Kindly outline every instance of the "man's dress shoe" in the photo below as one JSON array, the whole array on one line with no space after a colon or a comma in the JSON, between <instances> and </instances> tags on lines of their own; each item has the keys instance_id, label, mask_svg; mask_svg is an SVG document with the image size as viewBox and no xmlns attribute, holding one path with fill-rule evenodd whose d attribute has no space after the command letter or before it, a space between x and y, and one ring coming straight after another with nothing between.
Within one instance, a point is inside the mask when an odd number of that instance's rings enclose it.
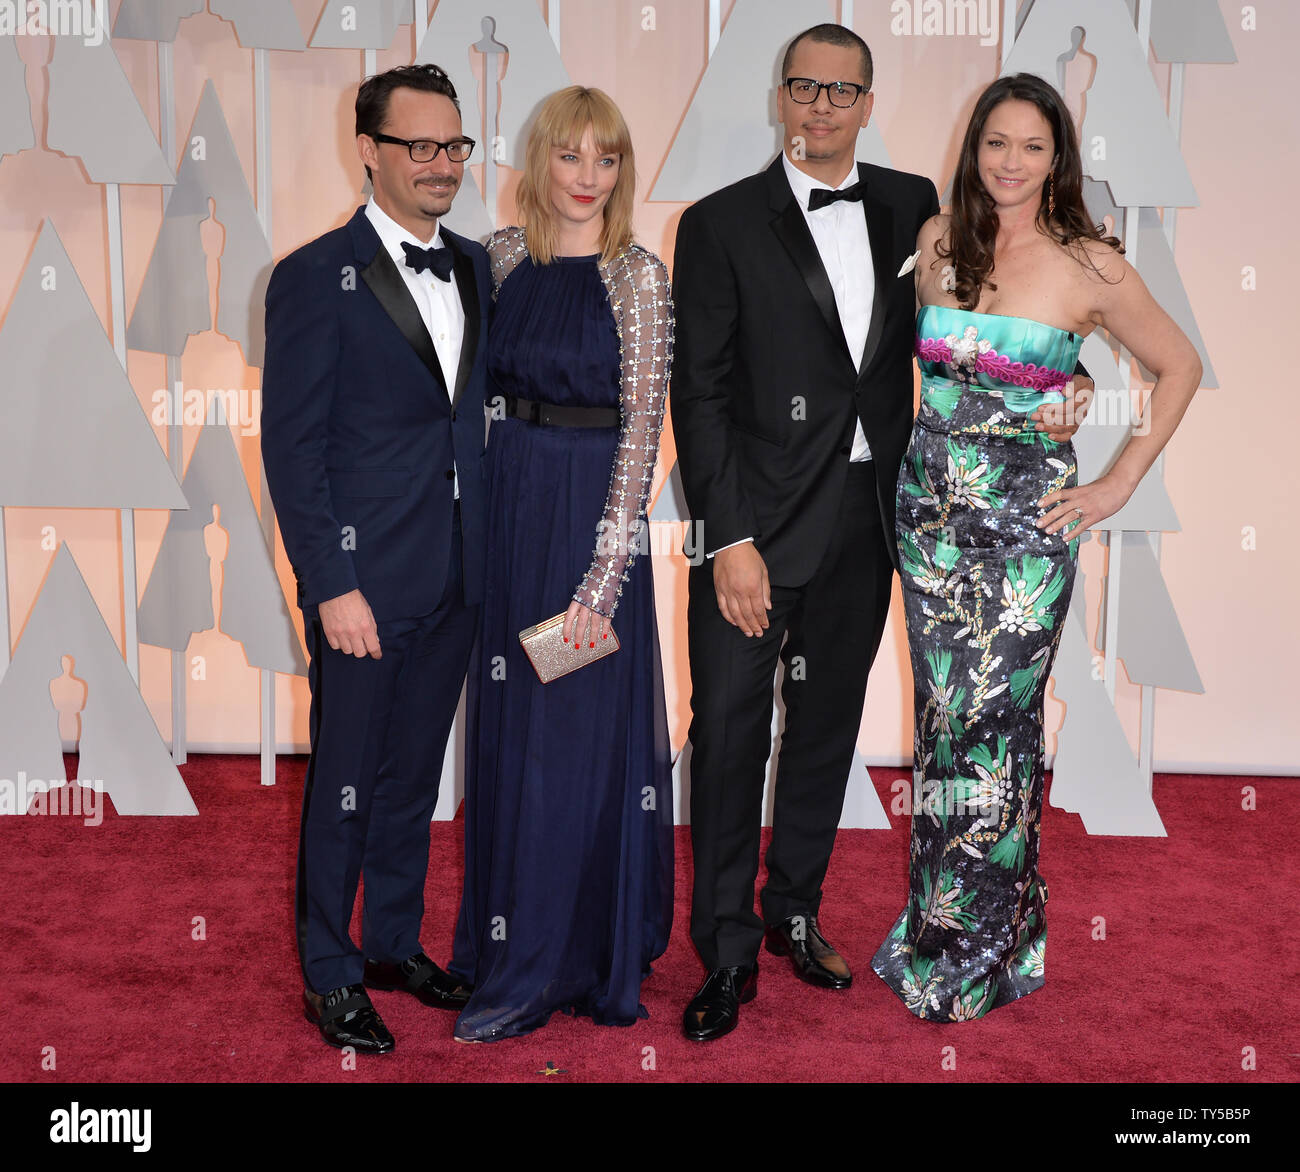
<instances>
[{"instance_id":1,"label":"man's dress shoe","mask_svg":"<svg viewBox=\"0 0 1300 1172\"><path fill-rule=\"evenodd\" d=\"M362 985L350 985L331 990L323 995L304 990L304 1010L307 1020L318 1027L322 1036L327 1043L338 1048L350 1047L359 1053L387 1053L394 1049L395 1041L374 1008Z\"/></svg>"},{"instance_id":2,"label":"man's dress shoe","mask_svg":"<svg viewBox=\"0 0 1300 1172\"><path fill-rule=\"evenodd\" d=\"M794 916L766 930L766 949L774 955L791 957L795 973L803 981L823 988L836 989L848 989L852 982L851 973L846 963L820 932L816 915L809 914Z\"/></svg>"},{"instance_id":3,"label":"man's dress shoe","mask_svg":"<svg viewBox=\"0 0 1300 1172\"><path fill-rule=\"evenodd\" d=\"M721 1037L733 1030L737 1024L739 1005L751 1000L755 997L758 966L756 960L750 965L719 968L711 971L700 989L687 1006L683 1018L683 1031L688 1040L707 1041Z\"/></svg>"},{"instance_id":4,"label":"man's dress shoe","mask_svg":"<svg viewBox=\"0 0 1300 1172\"><path fill-rule=\"evenodd\" d=\"M458 1010L467 1005L473 987L461 983L430 960L422 951L398 964L365 960L363 983L371 988L388 991L398 990L411 993L427 1006Z\"/></svg>"}]
</instances>

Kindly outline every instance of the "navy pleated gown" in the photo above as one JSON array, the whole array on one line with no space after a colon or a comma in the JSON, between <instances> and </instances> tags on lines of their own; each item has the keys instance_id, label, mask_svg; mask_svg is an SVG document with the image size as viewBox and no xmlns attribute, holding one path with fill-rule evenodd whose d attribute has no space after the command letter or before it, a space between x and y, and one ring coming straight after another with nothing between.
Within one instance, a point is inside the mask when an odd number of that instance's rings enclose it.
<instances>
[{"instance_id":1,"label":"navy pleated gown","mask_svg":"<svg viewBox=\"0 0 1300 1172\"><path fill-rule=\"evenodd\" d=\"M489 404L508 396L560 406L619 408L620 426L556 426L494 416L485 457L489 491L488 561L481 634L469 671L465 801L465 879L451 971L475 988L454 1029L458 1040L487 1041L529 1033L558 1010L587 1015L600 1024L627 1025L646 1015L639 988L670 937L673 885L671 766L645 509L654 468L671 357L672 319L667 274L660 260L635 245L605 264L597 257L564 257L536 266L526 252L524 232L516 228L497 232L489 242L496 302L489 342ZM575 597L612 619L621 650L548 684L542 684L519 644L519 632L565 610Z\"/></svg>"}]
</instances>

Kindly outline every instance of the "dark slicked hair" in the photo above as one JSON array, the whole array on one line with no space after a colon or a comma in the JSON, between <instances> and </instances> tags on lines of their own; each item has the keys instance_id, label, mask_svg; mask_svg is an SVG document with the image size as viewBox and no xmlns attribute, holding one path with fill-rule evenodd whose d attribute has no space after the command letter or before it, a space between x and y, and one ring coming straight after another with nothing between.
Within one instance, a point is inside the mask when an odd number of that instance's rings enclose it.
<instances>
[{"instance_id":1,"label":"dark slicked hair","mask_svg":"<svg viewBox=\"0 0 1300 1172\"><path fill-rule=\"evenodd\" d=\"M438 94L450 98L459 114L460 108L455 88L446 72L433 63L396 67L367 78L360 84L355 105L355 134L372 136L381 133L388 114L389 99L394 89L405 88ZM371 178L371 169L366 166L367 178Z\"/></svg>"},{"instance_id":2,"label":"dark slicked hair","mask_svg":"<svg viewBox=\"0 0 1300 1172\"><path fill-rule=\"evenodd\" d=\"M804 40L832 45L843 48L855 48L860 52L862 60L862 73L866 89L870 90L873 78L873 59L867 43L850 29L835 23L823 23L805 30L794 37L787 47L782 61L781 74L782 84L788 78L795 49ZM851 79L841 78L836 80L846 81Z\"/></svg>"}]
</instances>

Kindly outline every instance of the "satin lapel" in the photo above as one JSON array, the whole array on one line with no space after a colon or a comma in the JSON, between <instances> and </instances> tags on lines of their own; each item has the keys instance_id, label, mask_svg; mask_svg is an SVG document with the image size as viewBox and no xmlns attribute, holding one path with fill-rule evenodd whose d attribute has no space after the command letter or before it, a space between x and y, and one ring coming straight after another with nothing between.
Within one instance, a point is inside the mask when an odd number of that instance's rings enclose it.
<instances>
[{"instance_id":1,"label":"satin lapel","mask_svg":"<svg viewBox=\"0 0 1300 1172\"><path fill-rule=\"evenodd\" d=\"M834 293L801 209L792 194L782 213L772 222L771 227L793 260L829 329L838 342L841 353L852 363L835 301Z\"/></svg>"},{"instance_id":2,"label":"satin lapel","mask_svg":"<svg viewBox=\"0 0 1300 1172\"><path fill-rule=\"evenodd\" d=\"M835 304L835 293L806 221L785 175L785 166L778 154L766 171L768 205L776 214L772 224L772 229L796 266L829 330L840 343L840 352L853 364L853 356L849 352L849 343L844 341L844 327L840 320L840 313Z\"/></svg>"},{"instance_id":3,"label":"satin lapel","mask_svg":"<svg viewBox=\"0 0 1300 1172\"><path fill-rule=\"evenodd\" d=\"M380 244L372 262L362 272L362 278L405 338L438 381L440 388L445 388L447 384L434 345L418 309L402 276L388 251Z\"/></svg>"},{"instance_id":4,"label":"satin lapel","mask_svg":"<svg viewBox=\"0 0 1300 1172\"><path fill-rule=\"evenodd\" d=\"M859 375L867 369L878 345L883 327L885 311L885 300L891 290L890 282L895 279L889 270L890 247L893 233L893 212L890 206L874 197L866 183L865 170L859 165L859 174L864 184L863 212L866 218L875 275L875 284L870 325L858 371Z\"/></svg>"},{"instance_id":5,"label":"satin lapel","mask_svg":"<svg viewBox=\"0 0 1300 1172\"><path fill-rule=\"evenodd\" d=\"M476 354L480 329L480 316L478 292L472 260L460 250L456 244L452 243L455 259L454 274L465 317L463 334L452 404L453 410L457 405L472 370Z\"/></svg>"}]
</instances>

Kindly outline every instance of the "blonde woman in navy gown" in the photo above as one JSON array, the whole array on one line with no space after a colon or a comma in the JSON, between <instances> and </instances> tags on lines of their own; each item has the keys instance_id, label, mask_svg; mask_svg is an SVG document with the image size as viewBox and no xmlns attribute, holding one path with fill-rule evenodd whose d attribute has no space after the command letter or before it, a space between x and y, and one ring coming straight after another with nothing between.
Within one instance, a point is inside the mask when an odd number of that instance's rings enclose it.
<instances>
[{"instance_id":1,"label":"blonde woman in navy gown","mask_svg":"<svg viewBox=\"0 0 1300 1172\"><path fill-rule=\"evenodd\" d=\"M657 455L671 361L673 321L666 266L631 239L635 168L628 130L614 103L602 91L574 86L549 96L536 117L516 198L523 226L497 231L488 242L495 306L488 344L488 403L493 415L485 460L489 487L487 568L480 643L471 662L467 722L465 883L451 971L475 988L453 1031L460 1041L492 1041L536 1030L558 1009L612 1025L630 1025L646 1013L639 1000L640 985L669 940L673 884L671 770L645 511ZM603 643L615 618L620 650L544 685L519 646L520 631L566 611L556 650Z\"/></svg>"},{"instance_id":2,"label":"blonde woman in navy gown","mask_svg":"<svg viewBox=\"0 0 1300 1172\"><path fill-rule=\"evenodd\" d=\"M1073 126L1059 93L1035 75L1019 74L997 80L979 98L965 136L953 188L952 213L930 219L918 236L916 349L922 373L921 405L897 489L897 526L903 594L915 692L915 779L921 798L912 816L909 898L872 965L917 1017L940 1021L974 1019L1043 986L1047 887L1038 869L1043 783L1043 697L1071 596L1080 535L1121 508L1173 433L1197 386L1202 368L1192 345L1152 297L1115 240L1090 223L1081 196L1082 169ZM1143 420L1104 477L1079 486L1073 448L1035 430L1029 416L1042 405L1060 401L1085 336L1100 325L1158 376Z\"/></svg>"}]
</instances>

